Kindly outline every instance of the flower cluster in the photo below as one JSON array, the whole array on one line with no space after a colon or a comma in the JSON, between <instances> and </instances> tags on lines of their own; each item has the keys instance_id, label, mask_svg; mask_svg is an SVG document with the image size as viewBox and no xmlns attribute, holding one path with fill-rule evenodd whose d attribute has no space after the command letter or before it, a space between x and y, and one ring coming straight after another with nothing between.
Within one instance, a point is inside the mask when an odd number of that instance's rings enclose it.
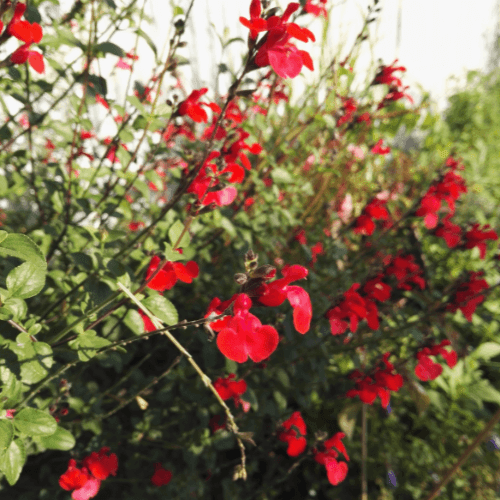
<instances>
[{"instance_id":1,"label":"flower cluster","mask_svg":"<svg viewBox=\"0 0 500 500\"><path fill-rule=\"evenodd\" d=\"M21 64L28 62L32 68L40 74L44 72L45 68L42 54L34 50L30 50L30 46L34 43L39 43L43 36L43 31L41 26L37 23L30 23L25 20L21 20L26 10L26 4L17 3L13 16L6 29L7 36L12 36L25 43L13 52L10 57L11 62L15 64ZM4 26L0 20L0 32Z\"/></svg>"},{"instance_id":2,"label":"flower cluster","mask_svg":"<svg viewBox=\"0 0 500 500\"><path fill-rule=\"evenodd\" d=\"M325 466L329 482L333 485L337 485L344 480L348 471L347 463L336 461L341 452L347 461L349 461L349 457L346 449L341 440L346 437L343 432L338 432L334 436L320 444L318 448L311 449L315 461ZM304 419L299 411L295 411L289 418L281 424L280 429L277 434L279 440L288 444L287 453L290 457L295 457L301 454L306 450L307 444L305 437L307 434L307 428Z\"/></svg>"},{"instance_id":3,"label":"flower cluster","mask_svg":"<svg viewBox=\"0 0 500 500\"><path fill-rule=\"evenodd\" d=\"M305 451L307 444L305 437L307 433L306 425L299 411L297 411L292 414L290 418L282 423L281 428L284 430L280 430L277 435L279 440L288 444L287 453L290 457L295 457L301 454Z\"/></svg>"},{"instance_id":4,"label":"flower cluster","mask_svg":"<svg viewBox=\"0 0 500 500\"><path fill-rule=\"evenodd\" d=\"M424 217L424 224L429 229L435 228L439 220L438 211L440 210L443 201L447 203L449 214L453 215L455 212L455 203L462 193L466 193L467 189L464 178L455 172L459 167L458 163L453 163L448 161L446 165L450 169L444 175L430 186L420 202L420 206L414 214Z\"/></svg>"},{"instance_id":5,"label":"flower cluster","mask_svg":"<svg viewBox=\"0 0 500 500\"><path fill-rule=\"evenodd\" d=\"M411 102L413 102L412 97L404 92L408 89L408 86L404 87L400 78L396 77L393 73L397 71L405 72L406 68L403 66L395 66L398 60L396 59L390 66L381 65L371 85L382 84L386 84L389 88L387 93L378 105L377 109L381 109L391 102L397 101L405 97Z\"/></svg>"},{"instance_id":6,"label":"flower cluster","mask_svg":"<svg viewBox=\"0 0 500 500\"><path fill-rule=\"evenodd\" d=\"M202 122L206 123L208 120L208 115L203 107L208 107L215 113L221 113L221 108L215 103L205 103L199 101L202 96L208 92L208 88L204 88L197 90L193 90L185 100L180 103L177 112L179 116L189 116L194 121L198 123Z\"/></svg>"},{"instance_id":7,"label":"flower cluster","mask_svg":"<svg viewBox=\"0 0 500 500\"><path fill-rule=\"evenodd\" d=\"M118 467L118 460L116 454L113 453L109 454L109 448L104 447L98 452L93 452L88 456L83 459L80 467L77 466L76 460L70 458L67 471L59 477L59 485L66 491L73 491L72 496L73 500L87 500L93 497L98 493L101 482L109 477L109 475L115 475Z\"/></svg>"},{"instance_id":8,"label":"flower cluster","mask_svg":"<svg viewBox=\"0 0 500 500\"><path fill-rule=\"evenodd\" d=\"M250 29L250 39L255 40L260 32L268 32L259 44L259 48L255 56L255 63L258 67L271 66L278 75L283 78L293 78L297 76L304 65L313 71L313 62L308 52L297 49L290 41L292 37L304 42L315 41L314 34L308 28L303 28L292 22L288 22L292 14L300 8L299 3L293 2L289 4L281 17L274 15L265 19L261 18L262 9L261 0L252 0L250 7L250 20L240 17L240 22L246 27Z\"/></svg>"},{"instance_id":9,"label":"flower cluster","mask_svg":"<svg viewBox=\"0 0 500 500\"><path fill-rule=\"evenodd\" d=\"M346 462L341 462L337 461L339 453L342 453L347 461L350 460L345 447L341 440L345 438L345 433L339 432L322 443L318 449L314 448L312 451L314 455L314 459L319 463L325 466L329 482L335 486L344 480L348 471L348 467Z\"/></svg>"},{"instance_id":10,"label":"flower cluster","mask_svg":"<svg viewBox=\"0 0 500 500\"><path fill-rule=\"evenodd\" d=\"M234 380L236 376L233 372L227 378L219 378L212 383L214 387L222 399L225 400L232 398L236 408L237 407L242 406L244 412L248 412L250 408L250 403L241 399L241 395L245 393L247 389L247 383L243 380L238 381Z\"/></svg>"},{"instance_id":11,"label":"flower cluster","mask_svg":"<svg viewBox=\"0 0 500 500\"><path fill-rule=\"evenodd\" d=\"M443 340L440 344L427 346L416 353L416 357L418 362L415 368L415 375L422 381L427 381L436 379L441 374L443 370L442 366L438 363L434 362L429 356L434 356L441 355L445 360L449 367L452 368L457 364L457 354L454 350L448 351L443 348L452 344L449 340Z\"/></svg>"},{"instance_id":12,"label":"flower cluster","mask_svg":"<svg viewBox=\"0 0 500 500\"><path fill-rule=\"evenodd\" d=\"M484 272L480 271L478 272L469 272L468 280L461 283L458 287L451 301L447 307L447 311L455 312L460 309L468 321L472 321L472 315L475 311L476 307L484 300L484 296L481 292L489 288L488 283L481 277L484 276Z\"/></svg>"},{"instance_id":13,"label":"flower cluster","mask_svg":"<svg viewBox=\"0 0 500 500\"><path fill-rule=\"evenodd\" d=\"M326 8L326 6L327 0L316 0L320 3L315 4L312 0L307 0L304 9L306 12L317 17L321 15L326 19L327 19L328 15Z\"/></svg>"},{"instance_id":14,"label":"flower cluster","mask_svg":"<svg viewBox=\"0 0 500 500\"><path fill-rule=\"evenodd\" d=\"M397 391L403 386L403 379L401 375L394 373L394 365L388 361L390 353L388 352L384 354L382 361L386 368L377 367L374 371L373 376L365 375L360 370L355 370L348 376L356 382L355 389L347 390L346 397L352 398L358 396L362 402L369 404L373 403L377 396L380 397L383 408L387 408L390 400L390 391Z\"/></svg>"},{"instance_id":15,"label":"flower cluster","mask_svg":"<svg viewBox=\"0 0 500 500\"><path fill-rule=\"evenodd\" d=\"M389 214L385 206L388 200L384 200L375 198L370 201L364 208L362 214L355 220L353 233L365 235L372 235L376 227L374 220L381 220L385 221L389 220Z\"/></svg>"},{"instance_id":16,"label":"flower cluster","mask_svg":"<svg viewBox=\"0 0 500 500\"><path fill-rule=\"evenodd\" d=\"M146 275L146 280L149 280L147 286L148 288L162 292L166 290L170 290L176 283L179 280L186 283L192 283L193 279L197 277L199 273L199 268L196 262L190 261L185 264L178 262L167 262L150 281L150 278L156 271L161 261L160 257L155 255L152 258L148 267Z\"/></svg>"}]
</instances>

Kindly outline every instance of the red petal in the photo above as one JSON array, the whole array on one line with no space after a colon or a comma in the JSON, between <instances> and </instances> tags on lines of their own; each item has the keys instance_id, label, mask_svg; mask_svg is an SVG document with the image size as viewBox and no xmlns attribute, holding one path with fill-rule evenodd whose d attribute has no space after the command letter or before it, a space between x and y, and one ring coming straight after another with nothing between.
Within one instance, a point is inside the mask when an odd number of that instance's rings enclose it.
<instances>
[{"instance_id":1,"label":"red petal","mask_svg":"<svg viewBox=\"0 0 500 500\"><path fill-rule=\"evenodd\" d=\"M329 482L333 485L337 485L345 479L348 471L348 465L344 462L338 462L334 459L328 457L325 461L325 465Z\"/></svg>"},{"instance_id":2,"label":"red petal","mask_svg":"<svg viewBox=\"0 0 500 500\"><path fill-rule=\"evenodd\" d=\"M32 68L36 71L41 74L45 71L44 63L42 54L39 53L35 51L30 51L28 61Z\"/></svg>"},{"instance_id":3,"label":"red petal","mask_svg":"<svg viewBox=\"0 0 500 500\"><path fill-rule=\"evenodd\" d=\"M222 354L233 361L240 363L247 361L248 355L246 347L242 341L241 336L232 328L225 328L217 335L217 345Z\"/></svg>"},{"instance_id":4,"label":"red petal","mask_svg":"<svg viewBox=\"0 0 500 500\"><path fill-rule=\"evenodd\" d=\"M299 455L305 451L307 444L307 440L303 437L299 437L301 438L293 438L288 441L288 445L287 454L292 457L298 456Z\"/></svg>"},{"instance_id":5,"label":"red petal","mask_svg":"<svg viewBox=\"0 0 500 500\"><path fill-rule=\"evenodd\" d=\"M31 26L31 36L34 43L39 43L41 40L43 36L43 31L41 26L37 23L33 23Z\"/></svg>"},{"instance_id":6,"label":"red petal","mask_svg":"<svg viewBox=\"0 0 500 500\"><path fill-rule=\"evenodd\" d=\"M259 362L269 357L276 349L279 343L279 336L276 330L271 326L265 325L255 330L253 333L247 333L246 339L246 343L248 351L248 354L254 362Z\"/></svg>"},{"instance_id":7,"label":"red petal","mask_svg":"<svg viewBox=\"0 0 500 500\"><path fill-rule=\"evenodd\" d=\"M283 78L293 78L299 75L303 65L302 57L301 57L296 48L294 51L288 49L283 49L280 47L275 47L268 51L269 63L278 75Z\"/></svg>"},{"instance_id":8,"label":"red petal","mask_svg":"<svg viewBox=\"0 0 500 500\"><path fill-rule=\"evenodd\" d=\"M308 293L300 287L296 286L288 286L286 290L287 297L293 309L293 319L295 328L299 333L304 334L309 331L312 314L312 305Z\"/></svg>"},{"instance_id":9,"label":"red petal","mask_svg":"<svg viewBox=\"0 0 500 500\"><path fill-rule=\"evenodd\" d=\"M97 479L90 477L83 487L73 492L72 497L73 500L87 500L96 496L99 490L101 481Z\"/></svg>"}]
</instances>

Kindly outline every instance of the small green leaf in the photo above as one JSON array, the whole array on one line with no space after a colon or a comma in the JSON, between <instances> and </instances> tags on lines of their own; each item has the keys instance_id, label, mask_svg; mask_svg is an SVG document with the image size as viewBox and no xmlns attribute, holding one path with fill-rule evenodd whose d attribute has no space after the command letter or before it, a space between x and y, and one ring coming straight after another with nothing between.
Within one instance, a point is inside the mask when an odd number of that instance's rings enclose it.
<instances>
[{"instance_id":1,"label":"small green leaf","mask_svg":"<svg viewBox=\"0 0 500 500\"><path fill-rule=\"evenodd\" d=\"M130 309L127 313L124 319L124 323L134 334L139 335L145 332L144 323L141 316L138 311L134 310L135 309Z\"/></svg>"},{"instance_id":2,"label":"small green leaf","mask_svg":"<svg viewBox=\"0 0 500 500\"><path fill-rule=\"evenodd\" d=\"M274 168L271 172L271 176L273 180L279 183L293 183L293 178L287 171L282 168Z\"/></svg>"},{"instance_id":3,"label":"small green leaf","mask_svg":"<svg viewBox=\"0 0 500 500\"><path fill-rule=\"evenodd\" d=\"M79 359L86 362L96 355L99 350L111 343L110 341L102 337L98 337L95 331L89 330L78 335L77 338L69 343L71 348L77 351Z\"/></svg>"},{"instance_id":4,"label":"small green leaf","mask_svg":"<svg viewBox=\"0 0 500 500\"><path fill-rule=\"evenodd\" d=\"M8 482L11 486L15 484L19 478L26 459L26 453L24 445L21 440L14 440L10 445L6 451L0 459L0 469L5 475Z\"/></svg>"},{"instance_id":5,"label":"small green leaf","mask_svg":"<svg viewBox=\"0 0 500 500\"><path fill-rule=\"evenodd\" d=\"M109 42L103 42L98 44L95 48L96 52L109 53L113 54L117 56L122 57L124 54L124 50L117 45L113 43L108 41Z\"/></svg>"},{"instance_id":6,"label":"small green leaf","mask_svg":"<svg viewBox=\"0 0 500 500\"><path fill-rule=\"evenodd\" d=\"M14 426L10 420L2 419L0 422L0 455L1 457L10 445L13 439L14 433Z\"/></svg>"},{"instance_id":7,"label":"small green leaf","mask_svg":"<svg viewBox=\"0 0 500 500\"><path fill-rule=\"evenodd\" d=\"M176 324L179 320L177 311L175 307L169 300L164 297L160 295L152 295L143 301L144 306L167 325L170 326Z\"/></svg>"},{"instance_id":8,"label":"small green leaf","mask_svg":"<svg viewBox=\"0 0 500 500\"><path fill-rule=\"evenodd\" d=\"M48 436L42 436L39 440L41 444L45 447L49 449L53 449L65 451L71 450L75 445L75 439L73 435L67 430L59 426L58 426L56 430L52 435Z\"/></svg>"},{"instance_id":9,"label":"small green leaf","mask_svg":"<svg viewBox=\"0 0 500 500\"><path fill-rule=\"evenodd\" d=\"M32 408L25 408L15 415L14 424L20 432L28 436L36 436L51 435L57 430L57 423L54 417L43 411Z\"/></svg>"},{"instance_id":10,"label":"small green leaf","mask_svg":"<svg viewBox=\"0 0 500 500\"><path fill-rule=\"evenodd\" d=\"M177 220L168 230L168 234L172 247L177 243L184 229L184 225L181 221ZM186 231L177 245L178 248L184 248L188 246L190 242L190 237L187 230Z\"/></svg>"}]
</instances>

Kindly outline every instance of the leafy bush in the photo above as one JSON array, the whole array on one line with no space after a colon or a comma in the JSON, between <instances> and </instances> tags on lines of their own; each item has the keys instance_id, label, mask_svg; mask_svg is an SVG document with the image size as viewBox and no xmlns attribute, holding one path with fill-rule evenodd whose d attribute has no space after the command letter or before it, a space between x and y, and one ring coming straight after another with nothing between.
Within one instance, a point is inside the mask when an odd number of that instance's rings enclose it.
<instances>
[{"instance_id":1,"label":"leafy bush","mask_svg":"<svg viewBox=\"0 0 500 500\"><path fill-rule=\"evenodd\" d=\"M286 79L317 67L307 51L316 38L303 21L326 13L324 0L290 3L282 13L267 2L251 0L249 18L239 20L249 31L243 63L224 95L213 95L207 88L185 90L181 77L186 24L193 8L173 7L173 31L167 55L162 61L143 26L144 12L132 2L76 2L69 12L49 19L50 2L1 2L3 52L0 98L7 119L0 129L1 193L0 272L1 367L0 470L4 477L0 487L10 497L88 499L100 494L113 498L307 498L348 498L368 491L375 498L432 498L433 483L452 478L444 487L447 498L493 498L499 482L498 454L478 448L457 473L446 475L477 434L488 437L500 415L491 416L500 397L494 358L500 354L497 289L499 276L496 231L461 214L467 184L461 170L469 165L443 143L442 121L414 105L403 82L405 68L394 63L380 66L362 93L352 91L356 56L378 11L377 0L370 8L361 32L341 62L335 57L304 94L294 97ZM131 47L120 47L113 37L124 26L152 48L157 64L148 80L138 80L124 102L113 96L99 68L102 58L131 83L137 55ZM430 131L422 151L405 152L391 146L402 126Z\"/></svg>"}]
</instances>

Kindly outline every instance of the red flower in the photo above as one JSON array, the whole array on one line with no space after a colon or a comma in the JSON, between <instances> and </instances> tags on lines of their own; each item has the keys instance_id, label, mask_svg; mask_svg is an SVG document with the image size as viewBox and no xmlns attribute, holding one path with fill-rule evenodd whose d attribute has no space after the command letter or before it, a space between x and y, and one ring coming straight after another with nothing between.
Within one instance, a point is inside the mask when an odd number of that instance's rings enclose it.
<instances>
[{"instance_id":1,"label":"red flower","mask_svg":"<svg viewBox=\"0 0 500 500\"><path fill-rule=\"evenodd\" d=\"M307 430L306 425L299 411L293 413L289 419L282 423L282 428L285 430L278 432L278 439L289 444L288 445L287 454L294 457L299 455L304 452L307 445L307 442L304 436L307 434Z\"/></svg>"},{"instance_id":2,"label":"red flower","mask_svg":"<svg viewBox=\"0 0 500 500\"><path fill-rule=\"evenodd\" d=\"M161 463L155 463L155 470L153 475L151 478L151 483L155 486L159 487L167 484L171 481L172 475L171 471L164 468Z\"/></svg>"},{"instance_id":3,"label":"red flower","mask_svg":"<svg viewBox=\"0 0 500 500\"><path fill-rule=\"evenodd\" d=\"M449 214L445 216L441 224L438 226L434 232L435 235L444 239L446 243L449 248L453 248L457 246L461 241L462 237L462 231L461 227L449 221L453 214Z\"/></svg>"},{"instance_id":4,"label":"red flower","mask_svg":"<svg viewBox=\"0 0 500 500\"><path fill-rule=\"evenodd\" d=\"M107 447L102 447L99 452L92 452L90 456L85 457L82 463L84 467L88 468L88 469L96 479L103 480L107 479L111 475L115 476L118 466L118 460L116 454L109 454L110 449Z\"/></svg>"},{"instance_id":5,"label":"red flower","mask_svg":"<svg viewBox=\"0 0 500 500\"><path fill-rule=\"evenodd\" d=\"M402 86L401 80L393 75L394 72L399 71L405 72L406 68L402 66L397 67L393 66L397 63L398 59L394 59L396 60L389 66L381 65L378 72L373 81L371 85L379 84L396 85L400 87Z\"/></svg>"},{"instance_id":6,"label":"red flower","mask_svg":"<svg viewBox=\"0 0 500 500\"><path fill-rule=\"evenodd\" d=\"M245 393L247 389L247 385L244 380L236 381L233 379L237 376L233 373L225 378L219 378L214 381L213 385L223 400L233 398L233 402L237 408L240 404L246 413L250 408L250 404L247 402L242 400L240 396Z\"/></svg>"},{"instance_id":7,"label":"red flower","mask_svg":"<svg viewBox=\"0 0 500 500\"><path fill-rule=\"evenodd\" d=\"M360 283L354 283L348 291L344 292L344 299L338 305L327 311L326 316L330 323L331 331L332 335L338 335L344 333L349 326L352 333L356 332L358 326L359 320L366 318L377 310L373 311L374 303L367 304L367 302L357 291L360 287ZM375 321L369 321L373 324ZM376 322L378 324L378 316Z\"/></svg>"},{"instance_id":8,"label":"red flower","mask_svg":"<svg viewBox=\"0 0 500 500\"><path fill-rule=\"evenodd\" d=\"M319 463L325 466L329 481L332 485L336 485L345 479L348 471L348 465L344 462L338 462L337 459L339 452L343 454L347 461L350 460L342 440L345 436L343 432L338 432L331 438L325 441L320 447L320 451L313 449L314 459Z\"/></svg>"},{"instance_id":9,"label":"red flower","mask_svg":"<svg viewBox=\"0 0 500 500\"><path fill-rule=\"evenodd\" d=\"M446 351L443 347L451 344L450 340L444 340L438 345L433 345L425 347L419 351L416 355L418 362L415 368L415 375L422 381L427 381L436 379L441 374L443 369L441 365L431 360L429 356L433 355L434 356L441 354L450 368L453 368L457 362L457 354L454 350Z\"/></svg>"},{"instance_id":10,"label":"red flower","mask_svg":"<svg viewBox=\"0 0 500 500\"><path fill-rule=\"evenodd\" d=\"M482 290L488 289L489 286L485 279L480 279L484 274L484 272L469 272L469 280L460 284L451 302L447 307L448 311L455 312L460 309L468 321L472 321L472 316L478 304L484 300L484 295L481 294Z\"/></svg>"},{"instance_id":11,"label":"red flower","mask_svg":"<svg viewBox=\"0 0 500 500\"><path fill-rule=\"evenodd\" d=\"M176 284L177 280L187 283L191 283L199 274L199 268L195 261L189 261L185 265L179 262L167 262L151 281L148 282L147 287L162 292L170 289ZM161 260L159 256L153 256L151 260L147 271L146 280L150 278L156 270Z\"/></svg>"},{"instance_id":12,"label":"red flower","mask_svg":"<svg viewBox=\"0 0 500 500\"><path fill-rule=\"evenodd\" d=\"M100 104L104 107L109 110L110 107L108 103L101 95L97 94L96 93L95 98L96 102Z\"/></svg>"},{"instance_id":13,"label":"red flower","mask_svg":"<svg viewBox=\"0 0 500 500\"><path fill-rule=\"evenodd\" d=\"M326 20L328 13L327 15L326 4L327 0L319 0L320 3L317 5L313 4L313 0L307 0L304 10L308 13L313 15L317 17L321 15L323 15Z\"/></svg>"},{"instance_id":14,"label":"red flower","mask_svg":"<svg viewBox=\"0 0 500 500\"><path fill-rule=\"evenodd\" d=\"M233 308L234 312L234 316L230 318L217 336L217 345L222 354L228 358L239 363L246 362L249 356L254 362L259 362L269 357L276 349L279 342L279 336L276 330L270 325L263 325L257 317L248 312L253 302L247 294L238 294L235 299Z\"/></svg>"},{"instance_id":15,"label":"red flower","mask_svg":"<svg viewBox=\"0 0 500 500\"><path fill-rule=\"evenodd\" d=\"M365 207L361 215L356 220L355 225L353 230L355 234L372 235L376 226L372 219L383 220L389 220L389 215L387 209L384 207L388 200L384 200L373 198Z\"/></svg>"},{"instance_id":16,"label":"red flower","mask_svg":"<svg viewBox=\"0 0 500 500\"><path fill-rule=\"evenodd\" d=\"M212 432L213 433L214 433L218 430L225 429L226 427L226 416L224 415L219 415L221 414L212 416L209 422L209 426Z\"/></svg>"},{"instance_id":17,"label":"red flower","mask_svg":"<svg viewBox=\"0 0 500 500\"><path fill-rule=\"evenodd\" d=\"M356 381L356 387L346 392L346 397L354 397L358 396L362 402L369 404L373 403L377 396L380 397L383 408L387 408L390 400L390 391L397 391L403 386L403 379L401 375L393 373L394 367L388 360L390 353L388 352L384 354L382 361L386 368L377 367L373 373L375 380L371 377L365 375L356 369L349 377Z\"/></svg>"},{"instance_id":18,"label":"red flower","mask_svg":"<svg viewBox=\"0 0 500 500\"><path fill-rule=\"evenodd\" d=\"M133 221L128 224L129 231L130 230L134 232L145 227L145 223L141 221L139 222Z\"/></svg>"},{"instance_id":19,"label":"red flower","mask_svg":"<svg viewBox=\"0 0 500 500\"><path fill-rule=\"evenodd\" d=\"M389 154L391 150L390 147L385 147L385 149L382 145L383 143L383 139L380 139L376 144L371 150L371 153L374 154L384 155Z\"/></svg>"},{"instance_id":20,"label":"red flower","mask_svg":"<svg viewBox=\"0 0 500 500\"><path fill-rule=\"evenodd\" d=\"M73 500L87 500L95 496L99 490L101 481L106 479L111 475L115 475L118 467L118 460L116 454L109 454L109 448L104 447L98 452L94 452L83 459L81 468L77 467L76 462L73 458L69 460L67 471L59 477L59 483L62 488L68 491L74 490L72 494Z\"/></svg>"},{"instance_id":21,"label":"red flower","mask_svg":"<svg viewBox=\"0 0 500 500\"><path fill-rule=\"evenodd\" d=\"M296 38L304 42L309 40L316 41L312 32L306 28L302 28L294 23L288 23L288 19L301 6L294 2L289 4L282 17L272 16L266 21L266 27L258 18L249 22L245 18L240 18L240 22L251 29L251 37L258 31L268 31L263 43L260 47L255 57L255 63L260 67L270 65L279 76L283 78L295 78L300 72L303 65L313 71L313 63L311 57L307 52L299 50L288 41L292 38Z\"/></svg>"},{"instance_id":22,"label":"red flower","mask_svg":"<svg viewBox=\"0 0 500 500\"><path fill-rule=\"evenodd\" d=\"M246 27L250 29L250 33L249 35L251 39L255 39L257 37L259 32L267 30L267 21L260 17L262 9L261 0L252 0L250 6L250 21L242 17L239 18L240 22Z\"/></svg>"},{"instance_id":23,"label":"red flower","mask_svg":"<svg viewBox=\"0 0 500 500\"><path fill-rule=\"evenodd\" d=\"M323 245L321 242L317 242L312 248L311 246L312 263L315 264L317 260L317 256L325 253L324 250Z\"/></svg>"},{"instance_id":24,"label":"red flower","mask_svg":"<svg viewBox=\"0 0 500 500\"><path fill-rule=\"evenodd\" d=\"M422 276L422 271L419 265L415 263L415 259L413 255L401 256L393 257L385 271L387 275L394 275L398 281L398 289L411 290L412 284L417 285L423 290L425 287L425 281Z\"/></svg>"},{"instance_id":25,"label":"red flower","mask_svg":"<svg viewBox=\"0 0 500 500\"><path fill-rule=\"evenodd\" d=\"M189 116L193 121L206 123L208 120L208 116L206 112L202 107L203 106L209 107L214 113L220 113L221 111L220 107L214 103L205 103L199 102L199 98L208 92L208 88L203 88L198 90L193 90L187 98L179 104L178 111L179 116Z\"/></svg>"},{"instance_id":26,"label":"red flower","mask_svg":"<svg viewBox=\"0 0 500 500\"><path fill-rule=\"evenodd\" d=\"M485 258L486 250L486 245L485 240L491 240L495 241L498 240L498 234L493 230L489 230L491 226L486 225L481 229L479 224L474 224L472 228L465 234L466 243L465 244L465 248L470 249L478 246L480 253L480 258L483 259Z\"/></svg>"},{"instance_id":27,"label":"red flower","mask_svg":"<svg viewBox=\"0 0 500 500\"><path fill-rule=\"evenodd\" d=\"M305 267L298 265L287 266L280 271L285 276L270 283L261 285L255 292L257 301L264 306L275 307L280 306L287 298L293 309L293 320L295 328L298 332L304 334L309 330L312 317L312 307L309 295L305 290L297 286L290 286L291 283L297 280L306 278L308 271Z\"/></svg>"}]
</instances>

